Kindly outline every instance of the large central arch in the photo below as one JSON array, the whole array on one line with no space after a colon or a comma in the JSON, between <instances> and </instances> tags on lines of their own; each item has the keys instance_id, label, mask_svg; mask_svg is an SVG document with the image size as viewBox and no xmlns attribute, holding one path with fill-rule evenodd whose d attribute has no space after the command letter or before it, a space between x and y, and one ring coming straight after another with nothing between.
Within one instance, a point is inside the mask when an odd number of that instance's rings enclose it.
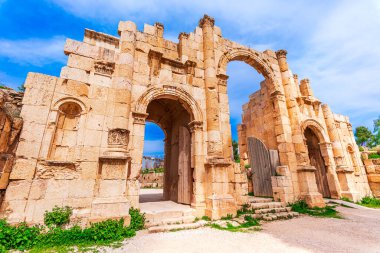
<instances>
[{"instance_id":1,"label":"large central arch","mask_svg":"<svg viewBox=\"0 0 380 253\"><path fill-rule=\"evenodd\" d=\"M269 64L268 60L261 55L263 54L252 49L238 48L236 49L230 49L223 53L219 60L218 65L218 74L226 75L227 68L227 64L232 61L242 61L246 63L252 67L266 78L266 79L270 81L271 88L270 86L271 93L276 92L280 92L280 87L273 71Z\"/></svg>"}]
</instances>

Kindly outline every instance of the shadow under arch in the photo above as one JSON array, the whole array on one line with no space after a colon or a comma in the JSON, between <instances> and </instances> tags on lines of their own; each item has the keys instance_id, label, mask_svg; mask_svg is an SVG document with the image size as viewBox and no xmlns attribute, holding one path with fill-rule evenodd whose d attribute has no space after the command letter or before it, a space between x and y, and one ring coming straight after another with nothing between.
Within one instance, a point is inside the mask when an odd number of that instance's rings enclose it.
<instances>
[{"instance_id":1,"label":"shadow under arch","mask_svg":"<svg viewBox=\"0 0 380 253\"><path fill-rule=\"evenodd\" d=\"M144 92L139 98L136 103L135 112L146 114L148 106L151 101L159 99L165 99L165 98L179 101L183 107L187 110L190 115L192 121L203 122L203 115L201 109L196 101L188 92L181 88L173 86L165 85L161 87L153 87Z\"/></svg>"}]
</instances>

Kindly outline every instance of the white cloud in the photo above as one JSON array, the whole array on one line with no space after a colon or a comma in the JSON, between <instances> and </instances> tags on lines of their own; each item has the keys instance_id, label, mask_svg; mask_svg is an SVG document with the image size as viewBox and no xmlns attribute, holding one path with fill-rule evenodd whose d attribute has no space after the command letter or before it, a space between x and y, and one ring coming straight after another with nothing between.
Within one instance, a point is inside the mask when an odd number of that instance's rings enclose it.
<instances>
[{"instance_id":1,"label":"white cloud","mask_svg":"<svg viewBox=\"0 0 380 253\"><path fill-rule=\"evenodd\" d=\"M380 37L378 30L380 26L380 9L375 6L375 1L348 1L343 3L328 15L321 20L309 40L305 42L309 50L302 57L294 60L295 64L292 70L297 70L302 77L310 77L312 86L316 94L322 101L330 104L334 111L349 115L354 125L365 124L372 127L372 120L368 120L368 116L373 118L380 114L380 82L378 78L380 67L380 49L379 45Z\"/></svg>"},{"instance_id":2,"label":"white cloud","mask_svg":"<svg viewBox=\"0 0 380 253\"><path fill-rule=\"evenodd\" d=\"M284 48L288 50L288 56L291 69L302 78L309 77L316 96L326 103L330 104L335 112L339 113L348 114L355 125L361 124L364 119L367 124L372 124L368 118L377 117L380 100L378 73L380 69L380 49L379 45L380 37L379 29L380 25L380 1L376 0L360 1L349 0L343 1L333 1L329 0L313 1L295 0L291 1L271 0L262 1L242 0L231 1L227 0L213 1L203 1L199 0L189 1L168 0L164 1L146 0L115 0L111 1L93 0L48 0L74 15L105 25L111 25L116 32L117 27L113 27L118 20L134 20L141 28L141 23L153 23L158 20L171 29L166 28L165 36L175 41L179 31L189 32L193 30L199 19L205 13L215 17L217 25L221 27L224 36L231 39L260 50L268 47L274 49ZM18 50L15 57L8 52L9 57L16 61L24 61L35 64L36 58L33 53L38 54L46 62L56 59L48 50L41 53L30 48L26 52L31 52L31 57L26 56L25 52ZM233 107L231 111L234 115L241 112L240 108L235 112ZM62 52L63 41L56 51ZM234 104L234 99L230 99L232 107ZM27 45L20 42L21 47ZM239 72L243 77L244 73Z\"/></svg>"},{"instance_id":3,"label":"white cloud","mask_svg":"<svg viewBox=\"0 0 380 253\"><path fill-rule=\"evenodd\" d=\"M64 63L66 58L63 51L65 40L64 36L57 36L52 38L46 39L39 39L31 38L22 40L18 40L0 39L0 56L8 59L13 62L20 64L28 65L41 66L52 63L58 62Z\"/></svg>"}]
</instances>

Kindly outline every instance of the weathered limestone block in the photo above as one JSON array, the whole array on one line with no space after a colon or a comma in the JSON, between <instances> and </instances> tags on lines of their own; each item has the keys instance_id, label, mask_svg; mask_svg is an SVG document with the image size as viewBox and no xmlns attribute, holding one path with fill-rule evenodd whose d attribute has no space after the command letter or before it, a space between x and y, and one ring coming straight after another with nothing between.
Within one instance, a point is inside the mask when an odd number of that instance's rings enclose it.
<instances>
[{"instance_id":1,"label":"weathered limestone block","mask_svg":"<svg viewBox=\"0 0 380 253\"><path fill-rule=\"evenodd\" d=\"M67 65L68 67L80 69L87 71L91 71L92 69L94 64L94 60L88 57L86 57L78 55L72 53L72 54L69 55Z\"/></svg>"}]
</instances>

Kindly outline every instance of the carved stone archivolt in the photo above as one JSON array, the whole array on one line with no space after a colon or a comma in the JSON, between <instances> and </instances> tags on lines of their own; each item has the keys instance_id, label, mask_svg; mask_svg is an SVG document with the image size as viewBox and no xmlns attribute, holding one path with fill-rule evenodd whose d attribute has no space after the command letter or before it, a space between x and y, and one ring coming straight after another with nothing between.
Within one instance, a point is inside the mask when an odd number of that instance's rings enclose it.
<instances>
[{"instance_id":1,"label":"carved stone archivolt","mask_svg":"<svg viewBox=\"0 0 380 253\"><path fill-rule=\"evenodd\" d=\"M125 129L118 128L114 129L109 130L108 135L108 145L118 145L127 146L129 141L129 130Z\"/></svg>"}]
</instances>

